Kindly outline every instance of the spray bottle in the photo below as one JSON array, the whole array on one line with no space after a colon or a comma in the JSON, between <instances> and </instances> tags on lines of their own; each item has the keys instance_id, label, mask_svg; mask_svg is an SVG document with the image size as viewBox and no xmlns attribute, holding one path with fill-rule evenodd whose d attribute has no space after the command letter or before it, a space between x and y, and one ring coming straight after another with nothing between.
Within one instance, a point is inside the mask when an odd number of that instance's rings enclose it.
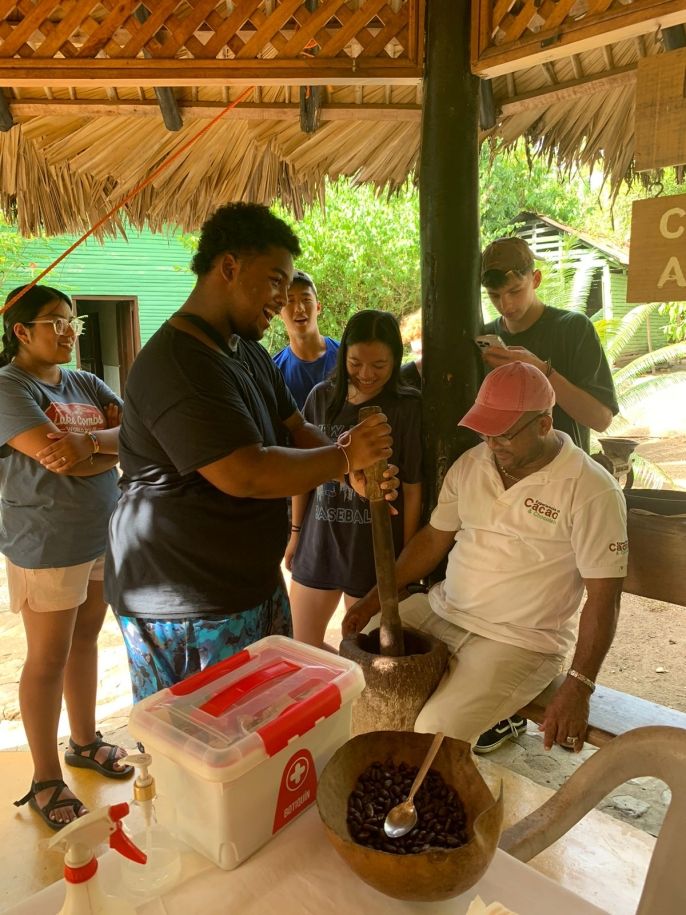
<instances>
[{"instance_id":1,"label":"spray bottle","mask_svg":"<svg viewBox=\"0 0 686 915\"><path fill-rule=\"evenodd\" d=\"M78 818L62 829L48 844L48 848L65 853L64 877L66 885L65 903L57 915L136 915L135 910L126 900L104 894L97 878L98 863L93 851L94 846L108 839L110 847L140 866L146 862L146 856L126 835L122 828L121 819L129 813L129 806L126 802L94 811Z\"/></svg>"},{"instance_id":2,"label":"spray bottle","mask_svg":"<svg viewBox=\"0 0 686 915\"><path fill-rule=\"evenodd\" d=\"M152 757L146 752L126 756L122 762L137 767L137 776L134 782L134 798L126 825L127 832L147 856L147 862L143 867L126 860L121 860L122 880L130 892L143 896L156 896L169 889L179 880L181 873L181 854L177 842L165 826L160 824L158 817L161 800L156 794L155 781L149 773ZM169 822L173 815L173 811L164 809L164 822Z\"/></svg>"}]
</instances>

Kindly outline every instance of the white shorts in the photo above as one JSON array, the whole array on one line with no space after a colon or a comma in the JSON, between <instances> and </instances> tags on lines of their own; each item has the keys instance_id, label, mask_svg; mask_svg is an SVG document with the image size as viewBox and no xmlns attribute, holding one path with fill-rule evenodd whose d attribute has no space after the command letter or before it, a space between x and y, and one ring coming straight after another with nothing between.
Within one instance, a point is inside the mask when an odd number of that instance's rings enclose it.
<instances>
[{"instance_id":1,"label":"white shorts","mask_svg":"<svg viewBox=\"0 0 686 915\"><path fill-rule=\"evenodd\" d=\"M53 612L77 608L86 600L89 581L102 581L104 576L104 555L96 559L69 567L39 569L25 569L15 565L5 557L10 606L11 612L18 613L27 605L29 609L38 612Z\"/></svg>"}]
</instances>

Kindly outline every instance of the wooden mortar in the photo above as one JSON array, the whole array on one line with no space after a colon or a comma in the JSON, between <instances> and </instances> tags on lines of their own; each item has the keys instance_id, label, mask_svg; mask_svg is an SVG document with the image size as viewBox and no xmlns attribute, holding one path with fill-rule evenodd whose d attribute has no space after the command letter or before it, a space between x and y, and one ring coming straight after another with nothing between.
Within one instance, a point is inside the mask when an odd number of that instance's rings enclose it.
<instances>
[{"instance_id":1,"label":"wooden mortar","mask_svg":"<svg viewBox=\"0 0 686 915\"><path fill-rule=\"evenodd\" d=\"M339 648L340 655L357 662L362 668L367 686L353 706L352 721L353 735L378 730L412 730L416 719L423 706L438 685L448 660L449 652L444 643L425 633L402 627L399 611L395 566L395 554L390 514L380 484L387 466L387 461L380 461L365 471L371 513L375 566L381 612L380 627L369 634L362 633L343 639ZM360 422L381 409L374 406L360 409Z\"/></svg>"}]
</instances>

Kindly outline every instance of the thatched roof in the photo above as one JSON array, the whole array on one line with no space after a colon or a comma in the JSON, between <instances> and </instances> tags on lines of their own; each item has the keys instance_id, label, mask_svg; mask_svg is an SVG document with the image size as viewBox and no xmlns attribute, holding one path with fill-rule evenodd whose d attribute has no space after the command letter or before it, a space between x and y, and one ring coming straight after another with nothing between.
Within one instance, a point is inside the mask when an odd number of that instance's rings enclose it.
<instances>
[{"instance_id":1,"label":"thatched roof","mask_svg":"<svg viewBox=\"0 0 686 915\"><path fill-rule=\"evenodd\" d=\"M325 177L347 176L391 190L416 176L420 145L421 89L421 28L425 0L388 0L387 7L374 2L374 16L342 47L341 34L355 25L362 4L348 0L336 3L338 19L323 26L314 13L301 13L295 27L284 23L255 56L272 57L304 35L298 46L307 48L306 33L321 51L331 84L321 86L320 127L309 134L300 125L300 86L276 85L273 77L254 89L251 99L225 117L121 212L133 226L158 229L167 224L194 230L218 204L230 200L282 201L296 213L321 194ZM13 9L12 32L0 30L0 62L21 65L28 55L55 48L61 66L90 46L100 59L79 61L89 79L70 85L55 76L54 85L32 85L26 80L2 92L15 126L0 135L0 207L26 234L42 231L52 234L84 231L242 90L243 86L219 86L216 81L172 89L184 126L174 133L163 124L154 87L99 85L96 65L105 64L103 47L115 56L134 42L132 65L162 53L165 35L176 39L175 61L204 53L227 56L233 65L250 50L278 8L267 0L251 4L258 12L221 48L213 48L227 29L238 4L191 2L177 4L166 29L136 23L132 13L105 44L104 28L117 11L111 4L87 4L91 15L75 31L62 7L56 6L37 39L26 25L18 6ZM547 154L563 165L598 163L614 185L632 174L636 66L640 57L662 53L662 41L649 33L528 67L524 65L490 81L497 115L496 125L482 135L508 144L525 135L539 154ZM353 61L369 67L372 50L385 67L364 85L346 85L342 75ZM181 31L202 6L208 19ZM391 70L414 53L416 66ZM414 45L408 35L408 23L416 29ZM306 64L297 48L293 64ZM513 15L523 4L514 0L510 7ZM122 227L114 221L105 231L117 231ZM331 58L324 60L330 41Z\"/></svg>"},{"instance_id":2,"label":"thatched roof","mask_svg":"<svg viewBox=\"0 0 686 915\"><path fill-rule=\"evenodd\" d=\"M297 115L282 119L239 119L228 114L126 208L127 219L134 226L148 225L154 230L174 223L186 230L195 229L222 201L246 199L268 203L280 199L297 213L321 192L325 176L355 175L358 180L393 189L415 172L419 146L419 120L415 87L393 87L393 104L410 103L417 113L413 120L325 120L313 134L303 133ZM102 115L96 117L58 116L29 117L0 138L0 205L6 214L16 214L21 232L30 233L40 228L49 234L83 231L208 122L206 118L184 117L184 128L172 134L157 116ZM331 90L332 104L342 104L359 94L357 87ZM221 102L221 90L197 88L195 102ZM261 101L285 103L286 89L264 89ZM384 97L384 88L365 89L364 106ZM189 99L193 90L180 90L176 96ZM28 97L39 90L23 90L22 101ZM128 90L119 90L117 98L126 99Z\"/></svg>"},{"instance_id":3,"label":"thatched roof","mask_svg":"<svg viewBox=\"0 0 686 915\"><path fill-rule=\"evenodd\" d=\"M539 154L546 154L564 167L581 164L600 167L613 187L633 176L632 165L634 157L634 121L636 94L636 68L641 57L663 53L663 44L657 35L645 35L639 43L634 38L578 55L577 59L565 58L493 80L496 103L504 111L493 134L508 144L526 135ZM579 94L564 98L564 86L575 81L580 71L587 77L595 77L595 81L583 86ZM538 90L546 92L538 101L535 94ZM555 84L561 87L555 96ZM616 74L607 79L608 72Z\"/></svg>"}]
</instances>

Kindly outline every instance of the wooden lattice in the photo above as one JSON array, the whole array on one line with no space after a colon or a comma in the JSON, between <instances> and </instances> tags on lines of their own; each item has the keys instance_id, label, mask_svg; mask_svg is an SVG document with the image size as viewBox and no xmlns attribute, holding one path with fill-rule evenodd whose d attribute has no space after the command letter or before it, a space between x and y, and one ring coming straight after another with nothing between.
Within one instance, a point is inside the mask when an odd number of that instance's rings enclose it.
<instances>
[{"instance_id":1,"label":"wooden lattice","mask_svg":"<svg viewBox=\"0 0 686 915\"><path fill-rule=\"evenodd\" d=\"M44 59L49 58L130 60L136 58L214 60L292 60L306 55L321 60L344 57L378 58L406 63L421 61L421 25L424 0L246 0L183 0L145 0L102 0L97 3L81 0L59 4L42 0L0 0L0 58ZM143 5L148 18L134 13Z\"/></svg>"},{"instance_id":2,"label":"wooden lattice","mask_svg":"<svg viewBox=\"0 0 686 915\"><path fill-rule=\"evenodd\" d=\"M624 38L633 37L686 21L686 4L665 0L472 0L472 69L481 75L492 77L582 51L602 47Z\"/></svg>"}]
</instances>

